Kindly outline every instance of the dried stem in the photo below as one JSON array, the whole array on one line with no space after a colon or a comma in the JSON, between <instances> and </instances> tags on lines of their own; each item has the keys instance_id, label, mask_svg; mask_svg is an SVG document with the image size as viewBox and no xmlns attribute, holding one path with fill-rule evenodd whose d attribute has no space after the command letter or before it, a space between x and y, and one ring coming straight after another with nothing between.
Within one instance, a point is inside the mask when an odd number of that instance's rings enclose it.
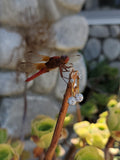
<instances>
[{"instance_id":1,"label":"dried stem","mask_svg":"<svg viewBox=\"0 0 120 160\"><path fill-rule=\"evenodd\" d=\"M105 148L105 160L113 160L113 154L112 156L109 152L109 148L113 147L115 140L111 137L109 137L108 141Z\"/></svg>"},{"instance_id":2,"label":"dried stem","mask_svg":"<svg viewBox=\"0 0 120 160\"><path fill-rule=\"evenodd\" d=\"M69 82L68 82L66 91L64 97L62 105L58 118L57 122L53 136L50 146L48 149L47 154L46 152L45 160L52 160L57 144L59 140L60 136L64 121L67 111L69 105L68 102L68 98L71 97L72 93L71 94L72 88L72 83L70 81L71 77L72 79L76 79L77 75L77 72L74 72L73 74L73 70L70 74L69 78Z\"/></svg>"},{"instance_id":3,"label":"dried stem","mask_svg":"<svg viewBox=\"0 0 120 160\"><path fill-rule=\"evenodd\" d=\"M23 142L24 138L24 129L26 117L27 111L27 83L25 81L24 94L24 109L22 121L21 134L21 139ZM26 75L26 77L27 77L27 76Z\"/></svg>"},{"instance_id":4,"label":"dried stem","mask_svg":"<svg viewBox=\"0 0 120 160\"><path fill-rule=\"evenodd\" d=\"M77 117L77 121L80 122L82 121L81 113L80 108L79 102L78 104L77 102L76 107Z\"/></svg>"},{"instance_id":5,"label":"dried stem","mask_svg":"<svg viewBox=\"0 0 120 160\"><path fill-rule=\"evenodd\" d=\"M65 157L65 160L73 160L74 154L75 156L76 149L77 148L73 145L72 144L68 152Z\"/></svg>"}]
</instances>

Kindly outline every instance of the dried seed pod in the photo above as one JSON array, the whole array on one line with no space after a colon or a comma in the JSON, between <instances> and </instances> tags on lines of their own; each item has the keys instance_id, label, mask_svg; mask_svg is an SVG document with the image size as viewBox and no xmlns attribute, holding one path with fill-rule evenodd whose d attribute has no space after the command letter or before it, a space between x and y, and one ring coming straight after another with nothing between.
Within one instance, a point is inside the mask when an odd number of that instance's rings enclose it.
<instances>
[{"instance_id":1,"label":"dried seed pod","mask_svg":"<svg viewBox=\"0 0 120 160\"><path fill-rule=\"evenodd\" d=\"M80 93L79 93L75 95L75 98L77 102L82 102L83 100L83 95Z\"/></svg>"},{"instance_id":2,"label":"dried seed pod","mask_svg":"<svg viewBox=\"0 0 120 160\"><path fill-rule=\"evenodd\" d=\"M74 97L70 97L68 100L69 105L75 105L76 103L76 98Z\"/></svg>"}]
</instances>

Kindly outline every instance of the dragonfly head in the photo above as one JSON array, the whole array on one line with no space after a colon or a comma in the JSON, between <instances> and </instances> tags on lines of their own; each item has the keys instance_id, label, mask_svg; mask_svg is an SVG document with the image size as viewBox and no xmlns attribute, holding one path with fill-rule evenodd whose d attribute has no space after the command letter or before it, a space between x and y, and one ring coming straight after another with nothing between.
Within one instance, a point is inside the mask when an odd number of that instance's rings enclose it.
<instances>
[{"instance_id":1,"label":"dragonfly head","mask_svg":"<svg viewBox=\"0 0 120 160\"><path fill-rule=\"evenodd\" d=\"M69 58L69 57L65 55L62 55L61 57L62 63L66 64L67 62L68 64Z\"/></svg>"}]
</instances>

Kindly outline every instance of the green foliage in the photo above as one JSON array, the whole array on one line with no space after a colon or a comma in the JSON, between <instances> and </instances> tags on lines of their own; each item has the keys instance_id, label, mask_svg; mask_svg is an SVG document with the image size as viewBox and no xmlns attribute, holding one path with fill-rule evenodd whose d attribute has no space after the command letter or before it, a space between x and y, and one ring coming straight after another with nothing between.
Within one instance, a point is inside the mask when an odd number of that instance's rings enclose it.
<instances>
[{"instance_id":1,"label":"green foliage","mask_svg":"<svg viewBox=\"0 0 120 160\"><path fill-rule=\"evenodd\" d=\"M98 64L93 70L89 71L89 77L87 78L96 78L94 77L99 78L100 78L104 76L108 77L109 78L116 78L118 75L118 69L110 67L108 63L105 61L99 63Z\"/></svg>"},{"instance_id":2,"label":"green foliage","mask_svg":"<svg viewBox=\"0 0 120 160\"><path fill-rule=\"evenodd\" d=\"M8 137L7 132L7 130L5 129L0 128L0 145L2 143L6 143Z\"/></svg>"},{"instance_id":3,"label":"green foliage","mask_svg":"<svg viewBox=\"0 0 120 160\"><path fill-rule=\"evenodd\" d=\"M89 71L88 74L88 83L91 89L101 92L110 93L115 93L118 89L119 82L118 73L118 69L110 67L108 63L104 61L105 62L98 63L98 64L94 69Z\"/></svg>"},{"instance_id":4,"label":"green foliage","mask_svg":"<svg viewBox=\"0 0 120 160\"><path fill-rule=\"evenodd\" d=\"M84 104L82 105L81 110L81 114L84 116L89 118L93 116L93 114L97 113L98 110L96 104L91 100L88 101Z\"/></svg>"}]
</instances>

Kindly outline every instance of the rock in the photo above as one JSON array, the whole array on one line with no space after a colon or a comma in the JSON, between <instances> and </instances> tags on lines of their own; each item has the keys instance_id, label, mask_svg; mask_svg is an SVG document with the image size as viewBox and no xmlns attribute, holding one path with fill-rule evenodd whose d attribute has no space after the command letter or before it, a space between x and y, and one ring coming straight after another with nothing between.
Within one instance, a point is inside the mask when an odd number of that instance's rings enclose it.
<instances>
[{"instance_id":1,"label":"rock","mask_svg":"<svg viewBox=\"0 0 120 160\"><path fill-rule=\"evenodd\" d=\"M9 69L14 69L16 68L16 64L18 60L19 59L23 57L24 49L24 45L22 45L22 39L21 35L16 32L5 30L7 29L0 28L0 68Z\"/></svg>"},{"instance_id":2,"label":"rock","mask_svg":"<svg viewBox=\"0 0 120 160\"><path fill-rule=\"evenodd\" d=\"M75 0L77 1L69 0L65 0L67 1L61 0L57 0L59 4L67 9L79 12L81 9L85 1L86 0Z\"/></svg>"},{"instance_id":3,"label":"rock","mask_svg":"<svg viewBox=\"0 0 120 160\"><path fill-rule=\"evenodd\" d=\"M120 54L120 44L119 40L110 38L109 38L105 40L103 44L103 50L105 55L109 60L113 60L117 58Z\"/></svg>"},{"instance_id":4,"label":"rock","mask_svg":"<svg viewBox=\"0 0 120 160\"><path fill-rule=\"evenodd\" d=\"M102 53L99 57L98 61L101 62L105 60L105 57Z\"/></svg>"},{"instance_id":5,"label":"rock","mask_svg":"<svg viewBox=\"0 0 120 160\"><path fill-rule=\"evenodd\" d=\"M108 26L101 26L95 25L91 27L90 28L90 36L98 38L105 38L109 36L109 31L107 27Z\"/></svg>"},{"instance_id":6,"label":"rock","mask_svg":"<svg viewBox=\"0 0 120 160\"><path fill-rule=\"evenodd\" d=\"M86 86L87 80L87 72L83 56L82 55L81 53L80 56L77 56L75 55L79 53L74 53L71 58L70 63L72 63L75 70L78 70L81 76L80 83L80 87L79 85L80 89L80 92L83 92ZM55 95L58 99L62 100L66 89L66 84L63 80L59 74L59 76L58 81L56 85L55 91ZM64 75L65 77L69 77L69 73L65 73Z\"/></svg>"},{"instance_id":7,"label":"rock","mask_svg":"<svg viewBox=\"0 0 120 160\"><path fill-rule=\"evenodd\" d=\"M0 96L12 96L22 94L24 91L25 76L24 74L20 74L18 78L19 81L18 82L16 81L17 77L16 73L14 72L0 72ZM33 83L33 82L29 82L28 85L28 89Z\"/></svg>"},{"instance_id":8,"label":"rock","mask_svg":"<svg viewBox=\"0 0 120 160\"><path fill-rule=\"evenodd\" d=\"M112 37L118 37L120 34L120 27L117 25L114 25L110 26L110 32Z\"/></svg>"},{"instance_id":9,"label":"rock","mask_svg":"<svg viewBox=\"0 0 120 160\"><path fill-rule=\"evenodd\" d=\"M47 13L45 12L49 18L50 19L52 19L54 21L59 20L59 19L69 15L74 14L80 12L81 9L85 1L86 0L78 0L74 1L70 0L63 1L65 0L50 0L42 1L44 0L39 0L40 3L44 3L44 7L47 11Z\"/></svg>"},{"instance_id":10,"label":"rock","mask_svg":"<svg viewBox=\"0 0 120 160\"><path fill-rule=\"evenodd\" d=\"M85 10L90 10L95 9L99 7L99 0L93 1L95 0L87 0L85 3Z\"/></svg>"},{"instance_id":11,"label":"rock","mask_svg":"<svg viewBox=\"0 0 120 160\"><path fill-rule=\"evenodd\" d=\"M8 24L12 26L28 26L35 21L38 21L42 16L43 18L44 10L43 5L42 7L41 5L39 9L39 4L38 0L19 0L21 1L17 0L1 0L0 3L0 22L3 24ZM40 10L40 14L39 12Z\"/></svg>"},{"instance_id":12,"label":"rock","mask_svg":"<svg viewBox=\"0 0 120 160\"><path fill-rule=\"evenodd\" d=\"M3 24L8 24L12 26L22 26L26 27L37 22L38 22L46 17L54 21L59 19L67 15L78 13L81 9L85 1L86 0L78 0L74 2L75 1L69 0L65 1L61 0L44 0L46 1L40 0L20 0L22 1L16 0L10 0L12 1L5 0L1 0L0 3L0 22Z\"/></svg>"},{"instance_id":13,"label":"rock","mask_svg":"<svg viewBox=\"0 0 120 160\"><path fill-rule=\"evenodd\" d=\"M22 98L6 98L1 101L0 115L0 123L2 124L1 126L6 128L8 129L8 133L13 136L16 137L20 136L21 126L23 113L24 103L24 99ZM27 112L26 123L25 121L24 132L26 134L30 134L31 126L31 120L35 118L38 115L43 114L48 115L51 117L55 117L58 112L58 108L55 102L51 99L45 97L39 96L28 96L27 99L28 105Z\"/></svg>"},{"instance_id":14,"label":"rock","mask_svg":"<svg viewBox=\"0 0 120 160\"><path fill-rule=\"evenodd\" d=\"M92 39L88 39L90 40L88 41L84 51L85 59L88 61L90 61L96 58L100 55L101 51L101 44L100 40L94 38L90 38Z\"/></svg>"},{"instance_id":15,"label":"rock","mask_svg":"<svg viewBox=\"0 0 120 160\"><path fill-rule=\"evenodd\" d=\"M32 88L33 91L39 93L45 93L43 94L48 93L50 93L53 88L55 87L56 83L58 70L57 69L52 71L51 71L40 76L34 80L34 84Z\"/></svg>"},{"instance_id":16,"label":"rock","mask_svg":"<svg viewBox=\"0 0 120 160\"><path fill-rule=\"evenodd\" d=\"M66 17L57 22L53 25L53 29L55 33L53 40L55 43L53 47L54 47L60 50L67 51L82 49L84 47L87 40L88 34L88 26L87 22L83 17L79 16L68 16L70 17Z\"/></svg>"}]
</instances>

